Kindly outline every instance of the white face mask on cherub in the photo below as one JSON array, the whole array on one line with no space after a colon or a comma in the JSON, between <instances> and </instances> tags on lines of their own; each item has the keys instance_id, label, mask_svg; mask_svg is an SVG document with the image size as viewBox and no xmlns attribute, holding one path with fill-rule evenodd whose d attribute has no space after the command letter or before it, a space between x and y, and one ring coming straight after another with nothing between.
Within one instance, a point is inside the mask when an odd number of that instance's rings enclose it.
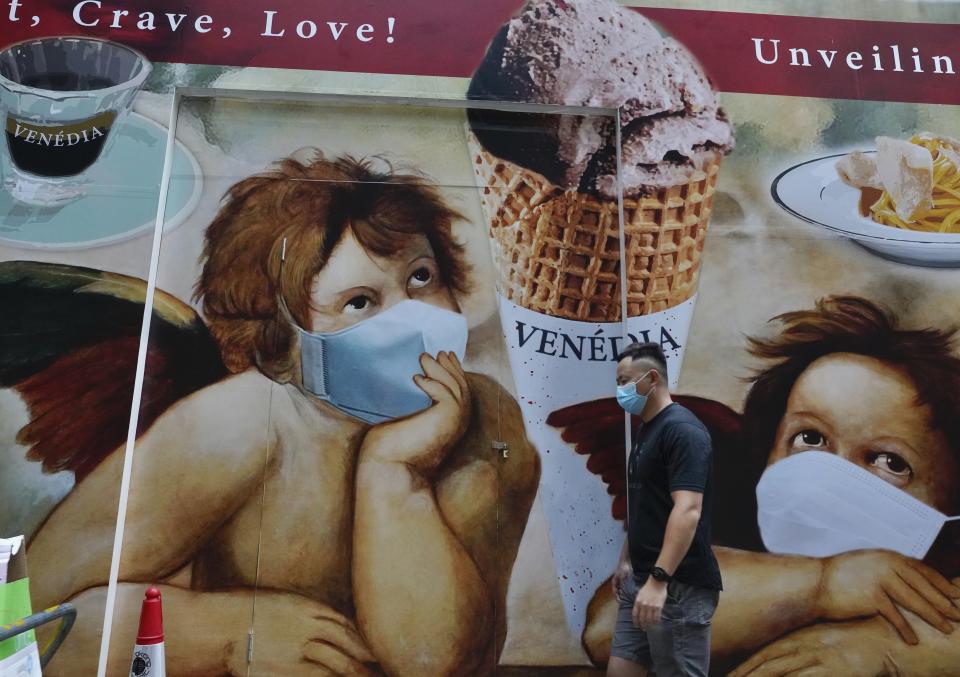
<instances>
[{"instance_id":1,"label":"white face mask on cherub","mask_svg":"<svg viewBox=\"0 0 960 677\"><path fill-rule=\"evenodd\" d=\"M891 550L916 559L924 559L946 522L960 520L960 516L949 517L863 468L834 454L820 451L803 451L776 462L765 471L756 489L759 527L764 546L772 553L816 557L827 557L854 550L871 549Z\"/></svg>"}]
</instances>

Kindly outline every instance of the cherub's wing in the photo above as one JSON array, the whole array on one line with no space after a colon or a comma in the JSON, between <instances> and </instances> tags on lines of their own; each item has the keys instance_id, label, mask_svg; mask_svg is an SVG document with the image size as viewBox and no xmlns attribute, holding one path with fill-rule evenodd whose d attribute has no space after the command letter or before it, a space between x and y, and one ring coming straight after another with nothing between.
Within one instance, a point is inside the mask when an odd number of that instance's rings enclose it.
<instances>
[{"instance_id":1,"label":"cherub's wing","mask_svg":"<svg viewBox=\"0 0 960 677\"><path fill-rule=\"evenodd\" d=\"M758 550L759 536L756 525L755 479L756 471L744 467L741 462L741 415L721 403L706 398L678 395L673 399L693 412L709 428L714 449L715 493L713 516L713 539L715 544ZM606 398L569 406L551 413L546 423L561 430L561 438L571 446L576 453L587 455L587 469L601 477L612 497L612 514L615 519L624 521L626 514L626 462L624 424L624 413L614 398ZM635 429L639 422L638 417L631 417L631 428Z\"/></svg>"},{"instance_id":2,"label":"cherub's wing","mask_svg":"<svg viewBox=\"0 0 960 677\"><path fill-rule=\"evenodd\" d=\"M757 521L756 485L764 468L755 466L751 455L746 453L742 433L742 415L721 403L710 399L693 396L674 396L675 400L694 413L710 431L714 455L714 495L712 511L712 541L714 545L754 551L763 551Z\"/></svg>"},{"instance_id":3,"label":"cherub's wing","mask_svg":"<svg viewBox=\"0 0 960 677\"><path fill-rule=\"evenodd\" d=\"M598 475L607 486L608 493L613 497L612 510L613 518L625 521L627 504L624 411L618 404L615 398L604 398L573 405L552 412L546 419L547 424L561 430L561 439L569 444L577 454L587 455L587 469ZM639 422L638 417L632 417L632 428Z\"/></svg>"},{"instance_id":4,"label":"cherub's wing","mask_svg":"<svg viewBox=\"0 0 960 677\"><path fill-rule=\"evenodd\" d=\"M91 269L57 264L15 261L0 263L0 386L17 390L28 406L30 422L19 431L17 441L29 447L28 458L42 463L45 472L72 470L79 481L105 457L125 442L129 423L147 283L139 279ZM142 432L169 406L186 395L222 378L226 373L217 346L200 318L189 306L158 290L155 296L138 430Z\"/></svg>"}]
</instances>

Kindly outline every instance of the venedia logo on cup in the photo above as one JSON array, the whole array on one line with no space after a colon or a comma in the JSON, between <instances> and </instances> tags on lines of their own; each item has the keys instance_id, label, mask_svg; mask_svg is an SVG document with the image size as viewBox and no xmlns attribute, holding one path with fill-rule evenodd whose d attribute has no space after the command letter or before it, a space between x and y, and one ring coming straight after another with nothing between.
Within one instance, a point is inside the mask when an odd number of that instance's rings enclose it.
<instances>
[{"instance_id":1,"label":"venedia logo on cup","mask_svg":"<svg viewBox=\"0 0 960 677\"><path fill-rule=\"evenodd\" d=\"M92 38L54 37L18 43L0 52L0 102L4 115L4 129L10 161L3 164L3 186L19 201L37 205L52 205L76 199L83 195L87 172L108 150L123 117L132 107L135 95L151 71L151 65L141 54L121 44Z\"/></svg>"},{"instance_id":2,"label":"venedia logo on cup","mask_svg":"<svg viewBox=\"0 0 960 677\"><path fill-rule=\"evenodd\" d=\"M92 165L101 153L112 125L116 117L115 112L106 112L92 119L71 125L37 125L8 116L6 123L6 138L12 161L22 170L41 176L56 177L71 176L81 173Z\"/></svg>"}]
</instances>

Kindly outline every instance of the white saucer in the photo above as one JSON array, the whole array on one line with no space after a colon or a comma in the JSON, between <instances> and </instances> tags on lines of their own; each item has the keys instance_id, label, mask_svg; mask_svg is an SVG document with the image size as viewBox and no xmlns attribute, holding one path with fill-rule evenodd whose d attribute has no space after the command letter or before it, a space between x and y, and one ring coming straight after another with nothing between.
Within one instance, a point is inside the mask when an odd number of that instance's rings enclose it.
<instances>
[{"instance_id":1,"label":"white saucer","mask_svg":"<svg viewBox=\"0 0 960 677\"><path fill-rule=\"evenodd\" d=\"M17 201L0 186L0 243L21 248L55 250L81 249L107 245L131 239L152 231L155 225L168 131L165 127L139 114L131 113L117 132L119 137L90 170L90 186L85 195L71 202L53 207L36 207ZM175 144L171 179L167 198L165 231L169 231L182 223L196 207L202 191L202 172L195 158L178 140ZM10 161L6 146L0 147L0 161L6 166Z\"/></svg>"}]
</instances>

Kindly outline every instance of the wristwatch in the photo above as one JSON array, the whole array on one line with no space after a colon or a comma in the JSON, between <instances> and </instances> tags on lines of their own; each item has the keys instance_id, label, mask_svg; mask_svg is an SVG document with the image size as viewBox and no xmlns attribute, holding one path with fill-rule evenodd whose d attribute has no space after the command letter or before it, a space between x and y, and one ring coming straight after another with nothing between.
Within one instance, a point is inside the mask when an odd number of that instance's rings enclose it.
<instances>
[{"instance_id":1,"label":"wristwatch","mask_svg":"<svg viewBox=\"0 0 960 677\"><path fill-rule=\"evenodd\" d=\"M673 581L673 577L660 567L654 566L650 571L650 576L655 580L660 582L669 583Z\"/></svg>"}]
</instances>

